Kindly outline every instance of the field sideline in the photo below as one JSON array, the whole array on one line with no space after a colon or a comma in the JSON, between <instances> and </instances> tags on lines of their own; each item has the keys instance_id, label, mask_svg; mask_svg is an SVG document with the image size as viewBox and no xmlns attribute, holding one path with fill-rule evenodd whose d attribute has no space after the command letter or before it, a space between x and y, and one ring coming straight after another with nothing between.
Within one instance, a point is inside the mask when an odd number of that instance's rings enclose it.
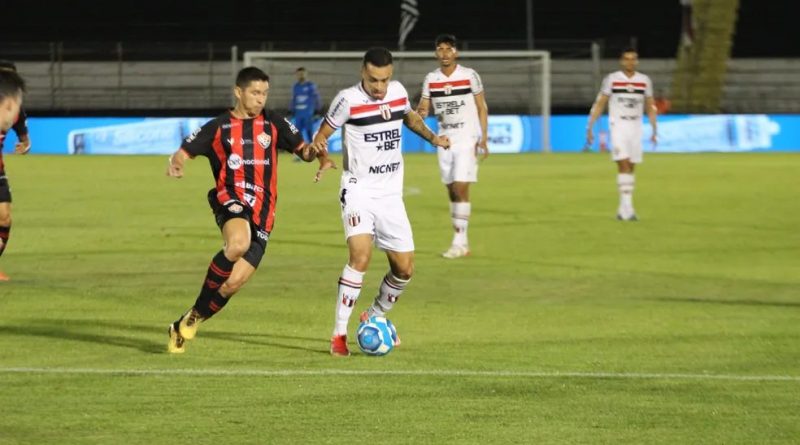
<instances>
[{"instance_id":1,"label":"field sideline","mask_svg":"<svg viewBox=\"0 0 800 445\"><path fill-rule=\"evenodd\" d=\"M564 443L796 443L800 438L800 236L800 154L649 154L638 172L635 202L641 222L624 224L613 219L617 201L613 163L600 154L495 155L481 166L480 183L473 189L470 234L473 257L450 262L439 257L451 238L446 198L433 155L406 156L406 201L417 244L417 273L391 315L404 343L387 357L332 358L327 354L337 278L347 258L339 215L337 171L313 185L314 167L280 157L278 220L259 272L220 314L203 326L182 356L166 355L166 326L193 302L210 257L220 248L220 238L204 199L212 180L206 160L191 161L181 181L165 177L166 157L5 156L15 203L12 238L0 266L13 280L0 286L0 444L260 444L385 442L427 444ZM369 303L386 268L385 258L376 251L356 313Z\"/></svg>"}]
</instances>

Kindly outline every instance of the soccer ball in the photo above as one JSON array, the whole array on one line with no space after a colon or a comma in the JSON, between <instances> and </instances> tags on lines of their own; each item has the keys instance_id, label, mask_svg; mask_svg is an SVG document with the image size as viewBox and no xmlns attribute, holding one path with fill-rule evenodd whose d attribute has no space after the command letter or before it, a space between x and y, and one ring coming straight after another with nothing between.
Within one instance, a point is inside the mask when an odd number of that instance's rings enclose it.
<instances>
[{"instance_id":1,"label":"soccer ball","mask_svg":"<svg viewBox=\"0 0 800 445\"><path fill-rule=\"evenodd\" d=\"M366 355L377 356L382 356L388 354L393 349L396 342L397 335L395 327L389 320L384 317L373 316L359 325L357 332L357 342L359 347Z\"/></svg>"}]
</instances>

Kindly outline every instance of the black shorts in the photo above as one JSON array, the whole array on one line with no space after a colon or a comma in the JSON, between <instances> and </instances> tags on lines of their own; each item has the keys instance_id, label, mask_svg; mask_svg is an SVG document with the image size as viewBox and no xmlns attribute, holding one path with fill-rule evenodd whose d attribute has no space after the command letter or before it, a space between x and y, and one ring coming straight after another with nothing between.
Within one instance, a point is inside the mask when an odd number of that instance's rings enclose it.
<instances>
[{"instance_id":1,"label":"black shorts","mask_svg":"<svg viewBox=\"0 0 800 445\"><path fill-rule=\"evenodd\" d=\"M7 178L0 172L0 202L5 202L12 203L11 191L8 182Z\"/></svg>"},{"instance_id":2,"label":"black shorts","mask_svg":"<svg viewBox=\"0 0 800 445\"><path fill-rule=\"evenodd\" d=\"M252 220L252 209L248 206L239 201L233 200L221 206L216 199L216 189L211 189L208 194L208 201L213 213L215 217L216 223L221 231L226 222L235 218L241 218L247 220L250 226L251 238L250 247L242 257L256 269L259 265L261 260L265 252L269 238L269 233L261 229L254 224Z\"/></svg>"}]
</instances>

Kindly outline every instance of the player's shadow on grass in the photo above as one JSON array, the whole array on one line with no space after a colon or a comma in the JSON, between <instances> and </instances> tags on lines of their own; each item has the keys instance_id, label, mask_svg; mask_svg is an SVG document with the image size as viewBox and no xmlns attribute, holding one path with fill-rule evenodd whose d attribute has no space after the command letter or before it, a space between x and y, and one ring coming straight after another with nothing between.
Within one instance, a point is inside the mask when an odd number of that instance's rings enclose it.
<instances>
[{"instance_id":1,"label":"player's shadow on grass","mask_svg":"<svg viewBox=\"0 0 800 445\"><path fill-rule=\"evenodd\" d=\"M12 325L0 326L0 334L16 335L47 338L100 344L106 346L115 346L133 349L148 353L161 353L166 349L165 343L158 343L135 336L116 335L106 332L97 332L95 328L102 328L104 324L93 321L81 320L35 320L22 325Z\"/></svg>"},{"instance_id":2,"label":"player's shadow on grass","mask_svg":"<svg viewBox=\"0 0 800 445\"><path fill-rule=\"evenodd\" d=\"M727 300L691 297L661 297L659 298L654 298L653 300L664 302L696 303L741 306L761 306L784 307L789 307L800 308L800 302L776 301L748 300Z\"/></svg>"},{"instance_id":3,"label":"player's shadow on grass","mask_svg":"<svg viewBox=\"0 0 800 445\"><path fill-rule=\"evenodd\" d=\"M292 336L271 334L252 334L246 333L208 330L202 333L204 338L244 343L263 346L267 346L318 353L329 354L327 347L327 343L324 338ZM320 347L310 347L282 342L272 340L274 339L295 340L295 341L312 342Z\"/></svg>"},{"instance_id":4,"label":"player's shadow on grass","mask_svg":"<svg viewBox=\"0 0 800 445\"><path fill-rule=\"evenodd\" d=\"M166 326L139 323L134 324L122 321L72 319L63 319L55 320L42 319L31 321L23 325L0 326L0 334L22 335L101 344L135 349L148 354L160 354L166 352L167 334ZM326 342L322 338L273 334L217 331L212 329L204 329L200 335L204 338L236 342L319 353L328 353ZM285 342L279 340L298 341L306 343L312 342L318 347L309 347ZM146 334L149 338L158 333L162 340L158 342L143 338ZM129 331L132 335L120 335L114 331Z\"/></svg>"}]
</instances>

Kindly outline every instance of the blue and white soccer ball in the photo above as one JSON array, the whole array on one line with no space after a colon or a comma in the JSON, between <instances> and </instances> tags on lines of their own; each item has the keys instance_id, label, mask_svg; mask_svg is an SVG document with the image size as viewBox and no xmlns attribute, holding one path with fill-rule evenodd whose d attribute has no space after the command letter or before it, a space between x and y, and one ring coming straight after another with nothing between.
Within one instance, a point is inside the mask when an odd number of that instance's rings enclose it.
<instances>
[{"instance_id":1,"label":"blue and white soccer ball","mask_svg":"<svg viewBox=\"0 0 800 445\"><path fill-rule=\"evenodd\" d=\"M373 316L359 325L357 332L357 343L362 352L368 355L375 356L382 356L387 354L392 351L397 340L397 334L394 326L386 317Z\"/></svg>"}]
</instances>

